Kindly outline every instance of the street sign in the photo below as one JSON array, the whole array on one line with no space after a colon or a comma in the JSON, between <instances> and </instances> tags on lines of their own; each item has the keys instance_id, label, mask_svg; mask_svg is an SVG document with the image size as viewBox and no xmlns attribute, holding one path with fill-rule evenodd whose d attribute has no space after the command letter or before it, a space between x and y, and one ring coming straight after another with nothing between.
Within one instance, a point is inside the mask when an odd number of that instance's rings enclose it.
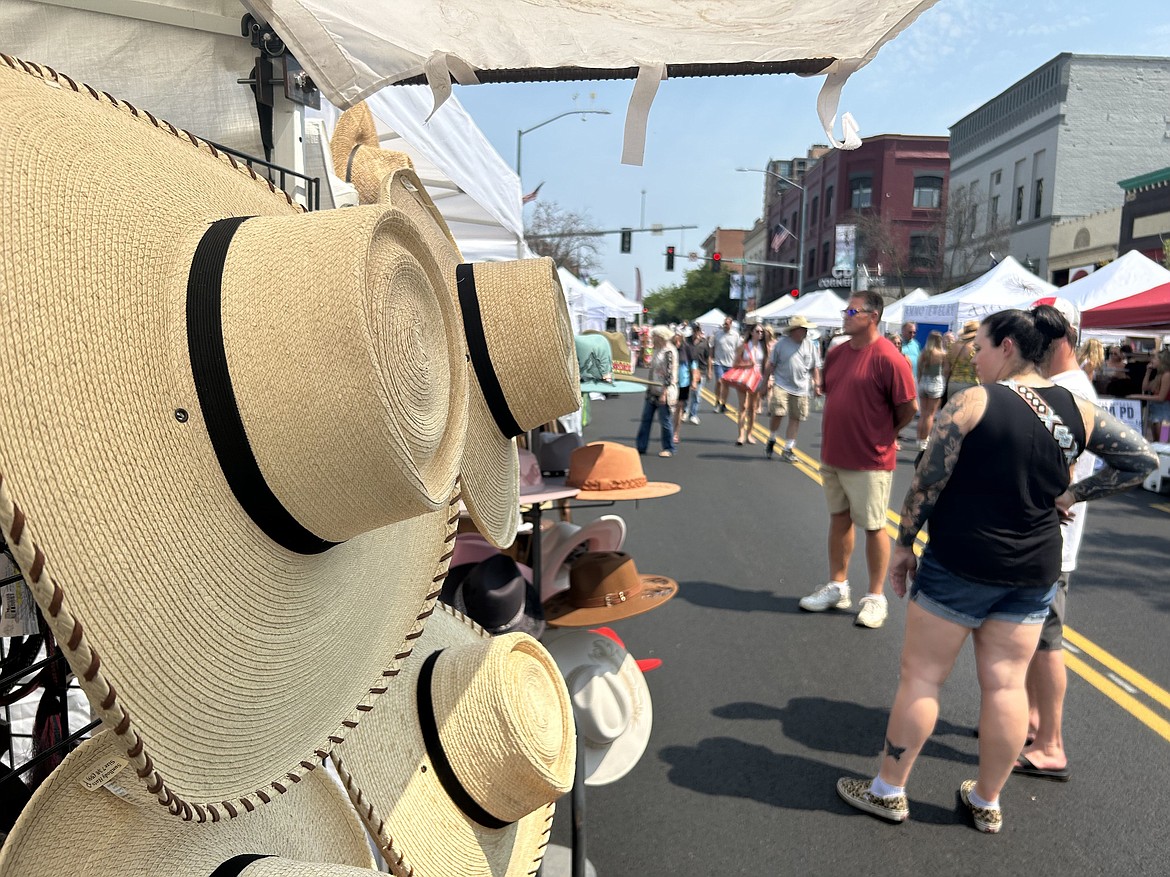
<instances>
[{"instance_id":1,"label":"street sign","mask_svg":"<svg viewBox=\"0 0 1170 877\"><path fill-rule=\"evenodd\" d=\"M694 262L699 260L699 254L695 251L689 251L688 257L690 261Z\"/></svg>"},{"instance_id":2,"label":"street sign","mask_svg":"<svg viewBox=\"0 0 1170 877\"><path fill-rule=\"evenodd\" d=\"M662 236L663 232L663 224L656 223L651 225L650 229L652 235Z\"/></svg>"}]
</instances>

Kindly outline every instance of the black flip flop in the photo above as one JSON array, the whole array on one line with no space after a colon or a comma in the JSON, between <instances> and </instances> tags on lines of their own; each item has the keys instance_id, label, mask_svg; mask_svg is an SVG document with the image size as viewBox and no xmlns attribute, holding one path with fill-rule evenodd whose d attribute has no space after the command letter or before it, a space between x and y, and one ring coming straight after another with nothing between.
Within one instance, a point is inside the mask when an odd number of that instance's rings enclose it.
<instances>
[{"instance_id":1,"label":"black flip flop","mask_svg":"<svg viewBox=\"0 0 1170 877\"><path fill-rule=\"evenodd\" d=\"M1026 756L1021 754L1012 769L1011 773L1061 782L1068 782L1072 776L1069 767L1053 769L1038 768Z\"/></svg>"}]
</instances>

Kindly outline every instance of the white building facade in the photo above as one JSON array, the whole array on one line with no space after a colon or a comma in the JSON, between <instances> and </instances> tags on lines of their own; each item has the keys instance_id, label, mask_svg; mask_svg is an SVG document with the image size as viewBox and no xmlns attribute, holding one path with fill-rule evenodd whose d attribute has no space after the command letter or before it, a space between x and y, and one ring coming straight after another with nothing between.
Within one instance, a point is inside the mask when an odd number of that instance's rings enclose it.
<instances>
[{"instance_id":1,"label":"white building facade","mask_svg":"<svg viewBox=\"0 0 1170 877\"><path fill-rule=\"evenodd\" d=\"M1047 280L1055 274L1050 262L1053 224L1121 206L1123 196L1117 180L1170 165L1170 58L1078 55L1066 53L1056 57L950 127L950 194L963 189L971 194L969 224L973 231L971 246L1002 247L1017 260ZM989 268L991 262L984 262L973 274ZM957 242L948 234L948 251Z\"/></svg>"}]
</instances>

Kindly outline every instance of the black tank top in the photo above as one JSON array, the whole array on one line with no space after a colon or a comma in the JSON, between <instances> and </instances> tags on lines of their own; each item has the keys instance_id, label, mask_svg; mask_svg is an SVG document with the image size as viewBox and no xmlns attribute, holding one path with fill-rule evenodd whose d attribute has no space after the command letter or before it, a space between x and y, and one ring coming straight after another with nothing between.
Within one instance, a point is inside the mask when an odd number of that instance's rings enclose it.
<instances>
[{"instance_id":1,"label":"black tank top","mask_svg":"<svg viewBox=\"0 0 1170 877\"><path fill-rule=\"evenodd\" d=\"M988 384L988 405L979 424L964 438L956 465L929 518L930 548L939 563L955 575L980 583L1026 587L1047 587L1056 581L1061 572L1062 538L1054 500L1070 486L1070 469L1057 442L1026 401L1008 386ZM1085 448L1085 426L1071 392L1056 386L1036 388L1037 392L1062 419L1073 435L1079 451Z\"/></svg>"}]
</instances>

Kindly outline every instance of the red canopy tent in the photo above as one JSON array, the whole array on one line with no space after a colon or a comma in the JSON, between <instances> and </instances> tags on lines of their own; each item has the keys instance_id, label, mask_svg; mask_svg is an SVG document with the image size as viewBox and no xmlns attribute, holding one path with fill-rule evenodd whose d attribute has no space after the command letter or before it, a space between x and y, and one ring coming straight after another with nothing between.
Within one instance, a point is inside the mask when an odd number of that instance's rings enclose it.
<instances>
[{"instance_id":1,"label":"red canopy tent","mask_svg":"<svg viewBox=\"0 0 1170 877\"><path fill-rule=\"evenodd\" d=\"M1135 295L1083 311L1081 325L1083 329L1138 328L1170 331L1170 283L1165 283Z\"/></svg>"}]
</instances>

